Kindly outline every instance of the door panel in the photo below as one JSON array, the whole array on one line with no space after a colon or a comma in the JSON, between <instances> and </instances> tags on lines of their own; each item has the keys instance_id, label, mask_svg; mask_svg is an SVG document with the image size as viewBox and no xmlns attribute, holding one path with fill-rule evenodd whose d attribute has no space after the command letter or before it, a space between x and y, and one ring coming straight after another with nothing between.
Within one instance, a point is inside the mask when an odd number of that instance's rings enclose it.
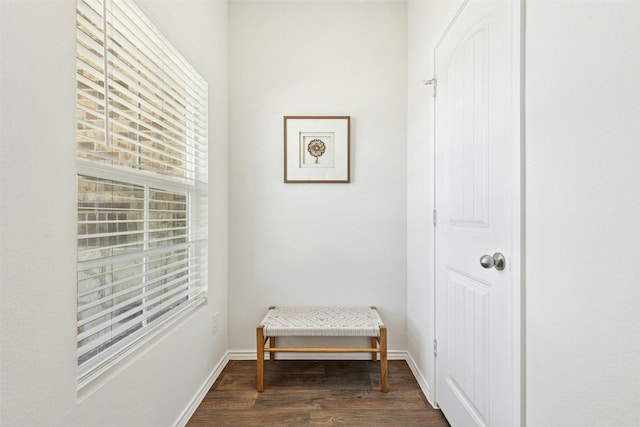
<instances>
[{"instance_id":1,"label":"door panel","mask_svg":"<svg viewBox=\"0 0 640 427\"><path fill-rule=\"evenodd\" d=\"M448 131L451 140L449 157L451 170L448 195L451 208L449 220L451 226L477 228L486 228L488 224L488 210L489 206L488 189L488 84L486 67L488 62L488 26L486 22L478 25L462 42L449 62L446 72L452 102L447 105L447 116L459 118L450 122Z\"/></svg>"},{"instance_id":2,"label":"door panel","mask_svg":"<svg viewBox=\"0 0 640 427\"><path fill-rule=\"evenodd\" d=\"M488 337L490 284L477 279L461 272L449 269L447 273L447 293L449 297L447 312L448 335L446 340L449 344L446 355L448 362L448 375L445 380L467 411L472 413L485 424L488 416L489 378L489 346ZM439 357L446 356L441 353Z\"/></svg>"}]
</instances>

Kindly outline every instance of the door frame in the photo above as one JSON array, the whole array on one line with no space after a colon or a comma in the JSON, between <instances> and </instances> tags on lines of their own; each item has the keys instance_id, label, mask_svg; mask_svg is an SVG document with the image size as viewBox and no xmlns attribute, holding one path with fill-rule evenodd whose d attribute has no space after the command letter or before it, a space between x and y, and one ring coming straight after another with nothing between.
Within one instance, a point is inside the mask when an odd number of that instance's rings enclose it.
<instances>
[{"instance_id":1,"label":"door frame","mask_svg":"<svg viewBox=\"0 0 640 427\"><path fill-rule=\"evenodd\" d=\"M509 261L513 279L512 311L513 315L513 362L514 396L513 425L524 427L526 419L525 370L526 343L525 336L526 328L525 319L525 223L524 218L526 205L525 168L525 84L525 22L526 0L504 0L510 2L512 6L511 20L512 76L512 114L510 118L514 124L512 137L515 144L512 160L512 176L514 177L511 188L513 196L511 209L512 229L512 255ZM434 95L433 100L431 163L432 207L436 207L436 100ZM433 49L433 67L436 84L434 88L437 92L436 51L443 41L467 4L473 0L464 0ZM437 340L436 329L436 291L436 261L437 251L435 235L436 231L433 224L433 320L433 335ZM434 375L433 400L437 408L437 357L434 357L433 369Z\"/></svg>"}]
</instances>

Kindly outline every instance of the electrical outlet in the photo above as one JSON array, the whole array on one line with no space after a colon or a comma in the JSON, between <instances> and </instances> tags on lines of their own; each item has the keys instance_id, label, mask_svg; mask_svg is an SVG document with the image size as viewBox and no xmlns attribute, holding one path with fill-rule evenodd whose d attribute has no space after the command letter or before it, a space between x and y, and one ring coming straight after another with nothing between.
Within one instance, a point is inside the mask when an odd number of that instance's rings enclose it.
<instances>
[{"instance_id":1,"label":"electrical outlet","mask_svg":"<svg viewBox=\"0 0 640 427\"><path fill-rule=\"evenodd\" d=\"M212 317L212 329L214 336L218 331L218 313L214 313Z\"/></svg>"}]
</instances>

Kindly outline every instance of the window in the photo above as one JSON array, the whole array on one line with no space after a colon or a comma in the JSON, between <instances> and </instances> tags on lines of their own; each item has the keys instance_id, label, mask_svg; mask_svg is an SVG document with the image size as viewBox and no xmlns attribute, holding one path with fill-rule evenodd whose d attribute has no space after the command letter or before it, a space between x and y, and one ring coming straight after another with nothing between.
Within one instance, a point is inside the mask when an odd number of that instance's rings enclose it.
<instances>
[{"instance_id":1,"label":"window","mask_svg":"<svg viewBox=\"0 0 640 427\"><path fill-rule=\"evenodd\" d=\"M77 308L78 372L80 385L129 349L164 326L178 314L205 301L207 277L207 84L130 0L77 0L77 74L78 240Z\"/></svg>"}]
</instances>

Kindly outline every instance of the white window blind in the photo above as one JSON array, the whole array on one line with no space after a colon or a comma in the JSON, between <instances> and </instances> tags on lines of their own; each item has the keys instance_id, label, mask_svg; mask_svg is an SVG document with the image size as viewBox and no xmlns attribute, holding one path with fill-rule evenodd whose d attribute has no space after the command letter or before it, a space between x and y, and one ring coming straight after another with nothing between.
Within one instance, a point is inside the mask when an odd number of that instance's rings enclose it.
<instances>
[{"instance_id":1,"label":"white window blind","mask_svg":"<svg viewBox=\"0 0 640 427\"><path fill-rule=\"evenodd\" d=\"M83 381L153 332L164 326L169 319L205 300L207 269L207 84L130 0L77 0L77 118L78 192L78 352L79 382Z\"/></svg>"}]
</instances>

